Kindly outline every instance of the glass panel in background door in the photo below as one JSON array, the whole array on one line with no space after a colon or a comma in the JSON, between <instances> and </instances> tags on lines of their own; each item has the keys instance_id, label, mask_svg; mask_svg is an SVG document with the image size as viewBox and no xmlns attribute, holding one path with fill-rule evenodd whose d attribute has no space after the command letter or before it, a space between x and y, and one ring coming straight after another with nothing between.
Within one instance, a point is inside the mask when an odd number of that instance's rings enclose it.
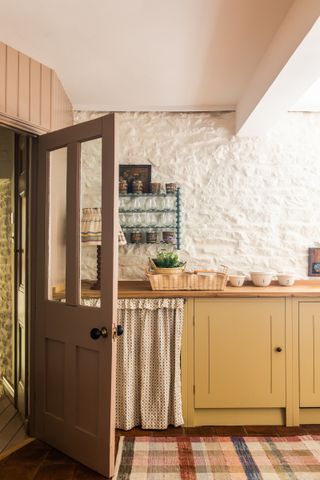
<instances>
[{"instance_id":1,"label":"glass panel in background door","mask_svg":"<svg viewBox=\"0 0 320 480\"><path fill-rule=\"evenodd\" d=\"M0 204L0 224L1 228L0 233L0 398L3 392L2 380L4 376L13 387L14 383L14 331L13 310L14 288L13 282L14 274L14 264L13 235L12 214L14 202L12 180L9 169L9 174L3 173L4 168L0 174Z\"/></svg>"},{"instance_id":2,"label":"glass panel in background door","mask_svg":"<svg viewBox=\"0 0 320 480\"><path fill-rule=\"evenodd\" d=\"M66 283L66 213L67 191L67 147L59 149L49 152L49 169L50 171L49 180L49 255L48 296L49 300L60 301L65 299Z\"/></svg>"},{"instance_id":3,"label":"glass panel in background door","mask_svg":"<svg viewBox=\"0 0 320 480\"><path fill-rule=\"evenodd\" d=\"M100 307L101 287L101 257L102 217L101 213L102 197L102 167L102 140L100 138L81 143L81 193L80 197L81 219L81 304L89 306Z\"/></svg>"}]
</instances>

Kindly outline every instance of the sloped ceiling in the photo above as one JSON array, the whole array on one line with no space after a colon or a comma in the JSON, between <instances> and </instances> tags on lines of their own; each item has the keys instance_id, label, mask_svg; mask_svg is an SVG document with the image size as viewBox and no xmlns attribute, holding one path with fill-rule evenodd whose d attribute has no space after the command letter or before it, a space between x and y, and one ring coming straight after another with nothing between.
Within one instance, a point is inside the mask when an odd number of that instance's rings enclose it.
<instances>
[{"instance_id":1,"label":"sloped ceiling","mask_svg":"<svg viewBox=\"0 0 320 480\"><path fill-rule=\"evenodd\" d=\"M46 64L56 70L75 108L102 110L214 110L233 109L263 54L294 0L79 0L29 0L21 3L16 0L0 0L0 40Z\"/></svg>"}]
</instances>

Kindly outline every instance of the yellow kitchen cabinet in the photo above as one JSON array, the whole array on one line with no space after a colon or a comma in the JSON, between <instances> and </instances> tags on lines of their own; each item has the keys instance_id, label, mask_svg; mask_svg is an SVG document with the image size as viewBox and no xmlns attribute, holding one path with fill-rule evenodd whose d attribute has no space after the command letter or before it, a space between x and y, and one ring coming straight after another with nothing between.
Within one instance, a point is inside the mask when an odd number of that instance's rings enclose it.
<instances>
[{"instance_id":1,"label":"yellow kitchen cabinet","mask_svg":"<svg viewBox=\"0 0 320 480\"><path fill-rule=\"evenodd\" d=\"M300 407L320 407L320 302L299 302L299 381Z\"/></svg>"},{"instance_id":2,"label":"yellow kitchen cabinet","mask_svg":"<svg viewBox=\"0 0 320 480\"><path fill-rule=\"evenodd\" d=\"M281 298L250 298L212 299L195 299L194 314L194 409L276 408L281 408L286 406L285 315L285 300ZM320 355L317 363L320 367ZM320 400L320 389L317 396Z\"/></svg>"}]
</instances>

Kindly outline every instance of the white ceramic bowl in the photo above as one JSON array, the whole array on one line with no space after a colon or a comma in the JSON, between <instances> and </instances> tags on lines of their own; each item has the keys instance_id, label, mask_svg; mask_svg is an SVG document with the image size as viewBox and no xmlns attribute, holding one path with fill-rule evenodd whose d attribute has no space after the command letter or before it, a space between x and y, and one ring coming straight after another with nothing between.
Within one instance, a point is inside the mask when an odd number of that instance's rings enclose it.
<instances>
[{"instance_id":1,"label":"white ceramic bowl","mask_svg":"<svg viewBox=\"0 0 320 480\"><path fill-rule=\"evenodd\" d=\"M239 287L243 286L246 276L241 274L235 274L233 275L229 275L229 279L231 286L235 287Z\"/></svg>"},{"instance_id":2,"label":"white ceramic bowl","mask_svg":"<svg viewBox=\"0 0 320 480\"><path fill-rule=\"evenodd\" d=\"M274 273L268 272L250 272L251 278L252 281L255 286L261 287L265 287L269 286L274 276Z\"/></svg>"},{"instance_id":3,"label":"white ceramic bowl","mask_svg":"<svg viewBox=\"0 0 320 480\"><path fill-rule=\"evenodd\" d=\"M278 273L277 276L279 285L284 286L291 286L294 284L295 280L295 275L291 273Z\"/></svg>"}]
</instances>

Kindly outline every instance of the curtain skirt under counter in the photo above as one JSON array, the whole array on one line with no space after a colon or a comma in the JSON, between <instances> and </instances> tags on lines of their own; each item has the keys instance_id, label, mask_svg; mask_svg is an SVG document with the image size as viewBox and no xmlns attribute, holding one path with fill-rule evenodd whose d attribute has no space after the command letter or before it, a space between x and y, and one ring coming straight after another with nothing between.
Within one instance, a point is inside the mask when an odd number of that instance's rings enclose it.
<instances>
[{"instance_id":1,"label":"curtain skirt under counter","mask_svg":"<svg viewBox=\"0 0 320 480\"><path fill-rule=\"evenodd\" d=\"M178 426L183 424L182 409L180 357L182 339L184 304L183 299L124 299L118 300L118 323L124 326L124 333L122 337L118 337L117 354L116 411L116 427L121 429L128 430L136 426L140 426L145 429L165 429L170 425Z\"/></svg>"}]
</instances>

